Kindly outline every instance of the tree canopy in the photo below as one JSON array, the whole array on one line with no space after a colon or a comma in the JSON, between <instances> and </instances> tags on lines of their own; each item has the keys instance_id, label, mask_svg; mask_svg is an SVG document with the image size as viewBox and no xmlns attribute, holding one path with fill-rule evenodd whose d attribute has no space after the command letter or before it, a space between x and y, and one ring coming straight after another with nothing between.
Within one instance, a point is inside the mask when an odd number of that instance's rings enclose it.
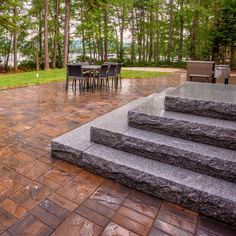
<instances>
[{"instance_id":1,"label":"tree canopy","mask_svg":"<svg viewBox=\"0 0 236 236\"><path fill-rule=\"evenodd\" d=\"M187 59L208 60L214 60L220 63L229 63L232 67L236 67L236 0L106 0L20 0L0 0L0 57L4 57L5 67L9 66L9 57L14 56L16 65L18 60L18 55L25 59L25 62L37 69L49 66L53 68L63 66L69 60L75 60L69 56L76 52L81 60L104 61L114 58L130 65L143 65L180 64Z\"/></svg>"}]
</instances>

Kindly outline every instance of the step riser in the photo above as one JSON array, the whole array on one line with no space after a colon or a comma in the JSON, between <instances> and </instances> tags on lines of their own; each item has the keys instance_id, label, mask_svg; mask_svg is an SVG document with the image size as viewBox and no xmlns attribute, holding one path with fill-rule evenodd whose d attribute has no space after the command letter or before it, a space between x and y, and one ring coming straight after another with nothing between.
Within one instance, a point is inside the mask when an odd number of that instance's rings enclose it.
<instances>
[{"instance_id":1,"label":"step riser","mask_svg":"<svg viewBox=\"0 0 236 236\"><path fill-rule=\"evenodd\" d=\"M100 144L133 154L139 155L148 158L187 169L207 175L216 177L234 182L236 182L236 164L229 161L218 159L192 152L172 147L146 141L140 139L101 129L95 127L91 127L90 133L91 141Z\"/></svg>"},{"instance_id":2,"label":"step riser","mask_svg":"<svg viewBox=\"0 0 236 236\"><path fill-rule=\"evenodd\" d=\"M67 151L65 152L52 148L52 156L58 158L72 161L73 164L77 164L82 167L105 177L113 179L118 182L155 196L174 203L179 204L192 210L198 211L206 215L230 224L236 227L236 204L226 199L223 199L195 189L178 184L138 171L100 158L86 153L80 154L82 153L77 154L73 152L71 154Z\"/></svg>"},{"instance_id":3,"label":"step riser","mask_svg":"<svg viewBox=\"0 0 236 236\"><path fill-rule=\"evenodd\" d=\"M179 120L163 117L134 112L133 110L128 113L128 123L130 127L142 129L156 132L166 134L170 136L186 139L199 142L232 149L236 150L236 131L229 129L221 127L212 126L203 124L190 122L182 120Z\"/></svg>"},{"instance_id":4,"label":"step riser","mask_svg":"<svg viewBox=\"0 0 236 236\"><path fill-rule=\"evenodd\" d=\"M191 100L189 99L178 97L172 97L167 95L165 98L165 109L169 111L179 112L197 115L223 119L228 120L236 120L236 105L234 104L219 103L212 101Z\"/></svg>"}]
</instances>

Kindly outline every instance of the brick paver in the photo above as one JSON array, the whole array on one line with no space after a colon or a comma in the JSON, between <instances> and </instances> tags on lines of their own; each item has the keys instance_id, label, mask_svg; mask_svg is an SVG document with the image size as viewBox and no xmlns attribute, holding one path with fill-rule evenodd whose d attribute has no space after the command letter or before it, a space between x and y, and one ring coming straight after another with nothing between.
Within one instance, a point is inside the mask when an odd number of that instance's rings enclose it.
<instances>
[{"instance_id":1,"label":"brick paver","mask_svg":"<svg viewBox=\"0 0 236 236\"><path fill-rule=\"evenodd\" d=\"M14 89L0 90L0 226L0 235L36 236L57 235L61 236L80 235L192 235L236 235L235 231L227 226L202 216L197 213L137 191L94 174L77 166L50 158L50 142L53 138L71 130L97 117L141 96L146 96L154 92L159 92L169 87L176 87L186 80L182 73L165 78L149 79L123 80L123 87L116 90L105 90L98 92L65 92L63 83L58 83Z\"/></svg>"}]
</instances>

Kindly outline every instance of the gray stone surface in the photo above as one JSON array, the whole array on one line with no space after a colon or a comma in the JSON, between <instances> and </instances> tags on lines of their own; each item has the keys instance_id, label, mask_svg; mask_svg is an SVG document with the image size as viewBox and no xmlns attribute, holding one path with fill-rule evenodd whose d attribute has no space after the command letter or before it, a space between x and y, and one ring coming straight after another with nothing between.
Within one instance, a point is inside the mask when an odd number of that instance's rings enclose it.
<instances>
[{"instance_id":1,"label":"gray stone surface","mask_svg":"<svg viewBox=\"0 0 236 236\"><path fill-rule=\"evenodd\" d=\"M231 122L223 122L222 120L207 118L201 118L194 116L171 112L165 112L163 109L165 92L159 95L155 94L147 98L143 98L139 99L105 115L53 140L51 149L53 157L59 158L81 166L94 172L113 179L121 183L164 199L184 206L190 209L198 211L206 215L230 224L236 227L236 183L230 182L203 174L193 171L182 168L138 155L132 154L94 143L90 141L90 130L96 129L110 133L108 138L115 134L113 141L120 145L120 138L127 136L134 138L135 142L127 146L137 145L136 141L139 139L151 145L145 151L156 152L155 148L169 155L176 155L175 159L179 158L177 154L181 154L181 158L188 158L193 157L201 159L205 157L209 163L209 167L218 168L213 160L220 157L222 164L234 162L234 151L228 151L223 149L201 144L194 144L193 142L174 138L169 139L166 135L158 134L154 135L147 131L144 132L128 127L126 120L128 111L132 110L131 114L147 116L149 122L151 115L156 123L156 117L163 117L165 130L170 134L172 123L168 126L166 119L176 120L183 123L183 129L185 133L188 128L185 123L195 124L195 128L192 135L207 137L212 137L213 131L208 136L203 132L205 125L208 129L220 126L224 130L228 130L233 139L231 147L235 148L235 123ZM220 139L229 143L225 138L226 133L220 134ZM233 168L228 166L226 167L218 167L222 170L229 168L229 173ZM144 124L140 123L143 129L148 121L144 119ZM157 103L155 107L149 102L156 100ZM178 128L177 135L181 134L181 128ZM196 151L202 147L202 151L200 154ZM166 145L172 147L172 149L166 148ZM92 140L96 135L91 134ZM150 112L151 108L156 108ZM155 146L159 142L159 147ZM217 152L221 156L216 156ZM146 128L150 129L149 124ZM220 130L213 130L217 132ZM151 144L153 140L154 145Z\"/></svg>"},{"instance_id":2,"label":"gray stone surface","mask_svg":"<svg viewBox=\"0 0 236 236\"><path fill-rule=\"evenodd\" d=\"M86 149L82 154L79 150L78 155L72 149L73 162L96 173L113 179L121 183L148 193L160 198L182 205L190 209L199 211L204 214L230 224L236 226L236 184L216 178L208 176L156 161L117 150L100 145L95 144ZM60 152L58 149L54 156L59 154L60 158L67 159L68 153Z\"/></svg>"},{"instance_id":3,"label":"gray stone surface","mask_svg":"<svg viewBox=\"0 0 236 236\"><path fill-rule=\"evenodd\" d=\"M58 149L60 153L61 152L68 153L67 158L68 161L73 162L73 154L71 157L71 151L69 154L67 149L84 151L91 146L90 137L90 129L91 125L102 126L106 127L107 123L113 126L115 131L116 130L119 132L125 131L127 128L127 124L117 122L115 118L122 119L127 118L127 114L130 109L134 108L155 95L153 94L144 98L140 98L129 103L119 108L99 117L88 123L80 127L62 135L52 140L51 144L52 146L52 153L56 153ZM58 152L57 157L60 158ZM61 159L64 159L66 155L65 156Z\"/></svg>"},{"instance_id":4,"label":"gray stone surface","mask_svg":"<svg viewBox=\"0 0 236 236\"><path fill-rule=\"evenodd\" d=\"M137 107L128 112L128 118L129 126L154 131L176 137L178 137L190 140L214 145L227 148L236 149L236 121L228 121L220 119L205 117L194 115L168 111L164 111L164 99L157 96L155 96Z\"/></svg>"},{"instance_id":5,"label":"gray stone surface","mask_svg":"<svg viewBox=\"0 0 236 236\"><path fill-rule=\"evenodd\" d=\"M171 111L181 112L194 114L198 115L231 120L236 120L236 86L234 85L213 84L207 83L200 83L188 82L183 85L168 94L165 99L165 109Z\"/></svg>"},{"instance_id":6,"label":"gray stone surface","mask_svg":"<svg viewBox=\"0 0 236 236\"><path fill-rule=\"evenodd\" d=\"M187 169L198 172L235 182L236 182L236 151L205 144L194 142L165 135L142 130L130 128L124 132L115 132L108 128L92 126L91 129L91 141L124 151L167 163ZM119 122L127 123L127 120L119 120Z\"/></svg>"}]
</instances>

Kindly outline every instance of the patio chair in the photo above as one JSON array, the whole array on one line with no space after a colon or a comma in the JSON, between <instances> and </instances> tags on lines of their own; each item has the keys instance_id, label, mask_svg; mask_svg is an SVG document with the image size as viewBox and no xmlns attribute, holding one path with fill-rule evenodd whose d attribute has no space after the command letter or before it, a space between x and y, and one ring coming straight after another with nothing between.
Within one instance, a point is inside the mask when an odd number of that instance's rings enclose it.
<instances>
[{"instance_id":1,"label":"patio chair","mask_svg":"<svg viewBox=\"0 0 236 236\"><path fill-rule=\"evenodd\" d=\"M212 83L213 81L213 76L214 62L212 61L188 61L187 64L187 79L188 81L199 82L205 82Z\"/></svg>"},{"instance_id":2,"label":"patio chair","mask_svg":"<svg viewBox=\"0 0 236 236\"><path fill-rule=\"evenodd\" d=\"M109 87L109 80L108 75L109 65L107 64L102 64L100 69L97 75L96 76L96 77L98 81L97 84L99 88L99 84L101 88L104 83L105 80L106 82L106 86L108 85Z\"/></svg>"},{"instance_id":3,"label":"patio chair","mask_svg":"<svg viewBox=\"0 0 236 236\"><path fill-rule=\"evenodd\" d=\"M67 73L68 79L72 79L73 80L72 83L72 88L75 88L76 91L76 86L78 80L79 82L79 88L81 91L84 87L84 83L87 78L83 74L82 65L80 64L67 64Z\"/></svg>"},{"instance_id":4,"label":"patio chair","mask_svg":"<svg viewBox=\"0 0 236 236\"><path fill-rule=\"evenodd\" d=\"M121 70L123 64L122 63L118 63L117 66L116 70L117 76L117 85L119 80L120 80L120 86L122 86Z\"/></svg>"},{"instance_id":5,"label":"patio chair","mask_svg":"<svg viewBox=\"0 0 236 236\"><path fill-rule=\"evenodd\" d=\"M109 65L108 76L109 79L112 79L112 88L113 86L113 82L116 88L117 85L117 74L118 76L117 68L118 64L117 63L113 63Z\"/></svg>"}]
</instances>

